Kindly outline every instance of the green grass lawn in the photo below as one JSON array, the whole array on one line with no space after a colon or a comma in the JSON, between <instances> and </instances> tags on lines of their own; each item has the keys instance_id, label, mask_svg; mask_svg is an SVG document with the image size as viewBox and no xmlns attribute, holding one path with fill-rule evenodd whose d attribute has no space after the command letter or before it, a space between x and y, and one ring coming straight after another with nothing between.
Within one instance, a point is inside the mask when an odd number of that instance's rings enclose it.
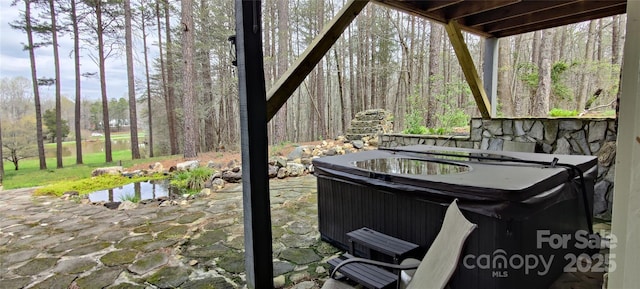
<instances>
[{"instance_id":1,"label":"green grass lawn","mask_svg":"<svg viewBox=\"0 0 640 289\"><path fill-rule=\"evenodd\" d=\"M85 178L89 178L93 169L100 167L113 166L118 165L118 161L122 161L122 166L129 167L135 164L153 162L157 160L172 158L171 156L166 156L135 160L131 160L131 150L112 151L114 163L105 163L105 153L93 153L83 154L84 165L79 165L75 164L75 156L63 157L63 169L56 169L56 158L47 158L47 170L39 170L39 158L30 158L19 161L19 170L16 171L13 163L5 161L4 164L5 172L3 184L4 189L9 189L42 186L65 181L73 181Z\"/></svg>"}]
</instances>

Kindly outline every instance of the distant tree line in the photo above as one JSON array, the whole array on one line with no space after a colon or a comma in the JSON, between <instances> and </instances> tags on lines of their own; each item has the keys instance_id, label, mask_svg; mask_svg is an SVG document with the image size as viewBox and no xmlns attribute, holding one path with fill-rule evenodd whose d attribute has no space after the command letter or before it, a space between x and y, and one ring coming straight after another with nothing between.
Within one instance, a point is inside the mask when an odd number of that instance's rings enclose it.
<instances>
[{"instance_id":1,"label":"distant tree line","mask_svg":"<svg viewBox=\"0 0 640 289\"><path fill-rule=\"evenodd\" d=\"M185 157L194 157L197 152L238 148L239 136L237 78L228 37L235 34L234 2L226 0L183 0L179 3L163 0L16 0L13 4L22 7L22 15L11 24L26 33L25 51L29 53L32 64L31 90L28 94L36 136L34 140L41 160L41 168L46 168L42 143L44 138L39 85L56 86L55 122L55 140L60 141L65 130L62 120L64 99L59 92L59 74L47 79L37 75L34 49L51 49L58 67L57 37L64 36L74 39L73 59L76 69L73 123L78 153L77 163L81 163L80 130L84 121L105 134L105 161L111 161L110 126L104 124L115 120L120 125L129 124L132 138L132 158L139 158L137 132L139 122L147 132L150 155L183 153ZM437 23L371 3L357 18L269 124L270 143L307 141L335 137L344 133L356 112L372 108L385 108L393 112L395 130L400 131L411 125L423 125L431 129L463 125L478 112L443 27ZM499 48L498 111L501 116L547 116L552 109L584 111L585 107L604 106L616 98L626 17L621 15L500 39ZM346 0L263 0L263 44L267 90L282 75L344 4ZM124 54L127 62L128 97L114 101L106 89L105 63ZM100 102L88 104L80 92L80 84L93 74L99 78L101 89ZM466 33L465 38L478 69L482 69L483 39ZM83 71L81 64L90 61L97 63L100 71ZM143 47L135 47L133 37L143 40ZM134 74L134 67L144 67L144 75ZM136 61L132 55L134 49L144 56Z\"/></svg>"}]
</instances>

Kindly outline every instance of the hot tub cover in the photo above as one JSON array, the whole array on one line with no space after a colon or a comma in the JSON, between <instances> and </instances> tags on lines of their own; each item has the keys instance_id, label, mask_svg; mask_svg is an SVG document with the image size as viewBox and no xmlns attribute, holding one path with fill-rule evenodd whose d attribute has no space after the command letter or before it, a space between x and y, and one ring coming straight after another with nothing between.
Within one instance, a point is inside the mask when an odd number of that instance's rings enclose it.
<instances>
[{"instance_id":1,"label":"hot tub cover","mask_svg":"<svg viewBox=\"0 0 640 289\"><path fill-rule=\"evenodd\" d=\"M533 211L538 211L563 200L582 198L581 188L575 171L563 166L568 165L575 166L585 173L585 178L592 183L598 158L591 156L561 155L479 150L419 145L361 152L337 156L318 158L313 160L315 175L320 177L335 178L377 187L386 190L401 191L407 193L420 194L425 200L446 203L455 198L459 199L461 208L499 218L525 216ZM408 159L464 166L469 167L467 171L436 175L420 174L406 174L361 168L356 163L370 160L393 159ZM523 163L519 160L544 163L540 164ZM489 158L491 159L478 159L474 157Z\"/></svg>"}]
</instances>

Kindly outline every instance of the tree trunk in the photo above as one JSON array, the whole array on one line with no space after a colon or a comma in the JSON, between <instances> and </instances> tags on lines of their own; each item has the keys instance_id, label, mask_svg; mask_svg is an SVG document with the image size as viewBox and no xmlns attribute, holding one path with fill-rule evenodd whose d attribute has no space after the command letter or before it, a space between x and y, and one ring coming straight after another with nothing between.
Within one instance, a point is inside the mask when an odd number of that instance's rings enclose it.
<instances>
[{"instance_id":1,"label":"tree trunk","mask_svg":"<svg viewBox=\"0 0 640 289\"><path fill-rule=\"evenodd\" d=\"M175 85L173 68L174 64L172 49L172 45L170 23L170 11L169 6L170 4L168 0L164 0L165 27L166 49L167 88L165 101L166 103L166 109L168 120L169 138L171 154L174 155L179 152L178 143L178 138L176 130L175 98L174 91L174 85Z\"/></svg>"},{"instance_id":2,"label":"tree trunk","mask_svg":"<svg viewBox=\"0 0 640 289\"><path fill-rule=\"evenodd\" d=\"M200 29L198 31L200 45L196 45L198 57L200 78L202 82L202 104L203 122L201 134L204 141L201 151L213 151L216 145L216 102L213 91L213 82L211 73L212 69L211 62L211 50L215 46L207 35L207 31L211 24L209 13L210 9L208 0L201 0L198 15Z\"/></svg>"},{"instance_id":3,"label":"tree trunk","mask_svg":"<svg viewBox=\"0 0 640 289\"><path fill-rule=\"evenodd\" d=\"M510 60L511 48L509 38L504 38L499 40L498 81L497 93L501 106L501 111L504 117L514 117L514 110L513 97L511 93L510 85L511 69L512 71Z\"/></svg>"},{"instance_id":4,"label":"tree trunk","mask_svg":"<svg viewBox=\"0 0 640 289\"><path fill-rule=\"evenodd\" d=\"M427 127L435 127L436 123L436 113L437 115L436 106L437 97L441 94L444 83L442 77L442 71L440 61L440 54L442 50L442 34L443 34L441 25L434 22L430 22L429 52L429 65L428 80L429 85L427 101L426 124Z\"/></svg>"},{"instance_id":5,"label":"tree trunk","mask_svg":"<svg viewBox=\"0 0 640 289\"><path fill-rule=\"evenodd\" d=\"M340 105L341 117L341 124L339 128L342 134L346 133L347 127L347 112L350 111L346 109L346 105L347 101L345 100L342 70L340 63L340 59L338 56L337 49L333 49L334 57L336 62L336 66L338 86L338 96L340 101Z\"/></svg>"},{"instance_id":6,"label":"tree trunk","mask_svg":"<svg viewBox=\"0 0 640 289\"><path fill-rule=\"evenodd\" d=\"M326 103L325 88L324 61L322 60L318 62L316 67L317 71L315 82L316 86L316 98L317 121L316 126L314 129L317 133L317 135L313 135L313 138L320 136L324 138L328 138L326 129L327 125L326 122L325 107ZM325 11L324 4L325 1L317 1L316 21L316 29L317 33L321 32L324 26L324 15Z\"/></svg>"},{"instance_id":7,"label":"tree trunk","mask_svg":"<svg viewBox=\"0 0 640 289\"><path fill-rule=\"evenodd\" d=\"M602 61L604 52L603 41L603 29L604 31L603 24L603 20L604 19L600 18L597 23L598 23L597 34L597 49L596 58L598 62Z\"/></svg>"},{"instance_id":8,"label":"tree trunk","mask_svg":"<svg viewBox=\"0 0 640 289\"><path fill-rule=\"evenodd\" d=\"M39 163L40 170L46 170L47 168L44 147L42 125L42 118L40 98L38 83L35 55L35 49L33 39L31 23L30 4L30 0L25 0L25 16L26 32L28 40L28 47L30 59L32 82L34 93L34 100L36 119L36 128Z\"/></svg>"},{"instance_id":9,"label":"tree trunk","mask_svg":"<svg viewBox=\"0 0 640 289\"><path fill-rule=\"evenodd\" d=\"M558 60L565 60L566 57L565 52L565 47L567 40L568 29L566 27L562 27L561 30L560 43L556 50L558 51Z\"/></svg>"},{"instance_id":10,"label":"tree trunk","mask_svg":"<svg viewBox=\"0 0 640 289\"><path fill-rule=\"evenodd\" d=\"M611 47L612 51L611 62L614 66L615 65L619 64L620 56L620 15L615 15L617 16L613 16L612 30L611 41Z\"/></svg>"},{"instance_id":11,"label":"tree trunk","mask_svg":"<svg viewBox=\"0 0 640 289\"><path fill-rule=\"evenodd\" d=\"M125 38L127 70L128 95L129 111L129 119L131 142L130 140L132 159L140 159L140 154L138 142L137 115L134 72L133 65L133 54L132 31L132 26L131 22L132 20L130 0L124 0L125 24Z\"/></svg>"},{"instance_id":12,"label":"tree trunk","mask_svg":"<svg viewBox=\"0 0 640 289\"><path fill-rule=\"evenodd\" d=\"M543 33L541 33L540 44L540 55L538 73L538 86L534 98L532 99L531 112L532 117L546 117L549 111L549 99L551 91L551 60L550 62L553 33L551 29L545 29Z\"/></svg>"},{"instance_id":13,"label":"tree trunk","mask_svg":"<svg viewBox=\"0 0 640 289\"><path fill-rule=\"evenodd\" d=\"M588 92L588 72L587 68L590 64L592 60L593 52L594 38L596 26L596 21L592 19L589 23L588 33L583 62L583 67L580 78L578 94L578 100L576 110L581 111L585 108L586 101Z\"/></svg>"},{"instance_id":14,"label":"tree trunk","mask_svg":"<svg viewBox=\"0 0 640 289\"><path fill-rule=\"evenodd\" d=\"M106 58L104 52L103 30L101 1L97 1L96 8L97 30L99 61L99 68L100 82L102 106L103 122L105 141L105 162L109 163L113 161L112 156L111 138L110 129L110 121L108 107L108 102L106 86L106 79L105 62Z\"/></svg>"},{"instance_id":15,"label":"tree trunk","mask_svg":"<svg viewBox=\"0 0 640 289\"><path fill-rule=\"evenodd\" d=\"M525 113L525 106L524 97L519 97L518 90L518 80L517 82L518 77L515 73L516 69L514 69L514 74L512 74L512 80L511 91L513 96L515 112L514 113L515 116L523 116ZM514 51L519 52L521 51L523 39L523 35L519 35L515 37L514 45L515 43ZM515 68L519 64L520 58L520 53L516 53L513 58L512 65Z\"/></svg>"},{"instance_id":16,"label":"tree trunk","mask_svg":"<svg viewBox=\"0 0 640 289\"><path fill-rule=\"evenodd\" d=\"M81 125L81 84L80 61L80 48L79 27L76 8L76 0L71 0L71 17L72 21L74 42L75 88L74 121L76 149L76 164L83 164L82 148Z\"/></svg>"},{"instance_id":17,"label":"tree trunk","mask_svg":"<svg viewBox=\"0 0 640 289\"><path fill-rule=\"evenodd\" d=\"M144 57L145 73L146 87L147 97L148 131L149 129L148 142L148 149L149 157L151 158L154 156L153 151L153 124L152 111L151 90L149 70L147 39L146 28L145 23L147 20L145 13L146 13L146 9L143 5L141 16L141 23L143 42L143 49Z\"/></svg>"},{"instance_id":18,"label":"tree trunk","mask_svg":"<svg viewBox=\"0 0 640 289\"><path fill-rule=\"evenodd\" d=\"M183 95L182 99L183 104L184 124L183 130L184 136L184 158L195 158L197 155L197 143L199 139L195 111L194 62L194 33L195 31L193 17L193 5L192 0L181 0L182 53L183 61Z\"/></svg>"},{"instance_id":19,"label":"tree trunk","mask_svg":"<svg viewBox=\"0 0 640 289\"><path fill-rule=\"evenodd\" d=\"M277 58L277 71L275 75L275 79L279 79L288 68L289 62L289 21L288 0L277 0L277 25L278 29L277 36L278 43ZM286 102L275 116L275 128L274 141L279 142L287 141L287 114L288 106Z\"/></svg>"},{"instance_id":20,"label":"tree trunk","mask_svg":"<svg viewBox=\"0 0 640 289\"><path fill-rule=\"evenodd\" d=\"M541 31L538 30L533 33L532 48L531 61L534 65L539 66L540 53L540 49Z\"/></svg>"},{"instance_id":21,"label":"tree trunk","mask_svg":"<svg viewBox=\"0 0 640 289\"><path fill-rule=\"evenodd\" d=\"M165 100L165 110L167 118L167 122L168 124L170 119L169 115L168 94L167 71L166 63L164 57L162 39L162 28L160 4L161 0L156 0L155 4L156 18L157 24L158 46L160 62L160 70L162 82L161 84L162 92L163 99ZM170 147L173 141L169 140ZM169 129L171 125L167 125Z\"/></svg>"},{"instance_id":22,"label":"tree trunk","mask_svg":"<svg viewBox=\"0 0 640 289\"><path fill-rule=\"evenodd\" d=\"M55 99L56 107L56 154L57 168L63 168L62 151L62 122L61 113L62 109L61 107L60 68L58 47L57 30L57 26L55 6L55 0L49 0L49 5L51 21L51 28L54 62L55 84L55 93L56 101Z\"/></svg>"},{"instance_id":23,"label":"tree trunk","mask_svg":"<svg viewBox=\"0 0 640 289\"><path fill-rule=\"evenodd\" d=\"M206 104L204 125L205 151L213 151L215 147L216 142L215 140L216 136L215 132L216 114L214 103L215 103L213 92L213 88L211 72L210 53L207 48L200 48L201 60L201 77L203 82L204 96Z\"/></svg>"}]
</instances>

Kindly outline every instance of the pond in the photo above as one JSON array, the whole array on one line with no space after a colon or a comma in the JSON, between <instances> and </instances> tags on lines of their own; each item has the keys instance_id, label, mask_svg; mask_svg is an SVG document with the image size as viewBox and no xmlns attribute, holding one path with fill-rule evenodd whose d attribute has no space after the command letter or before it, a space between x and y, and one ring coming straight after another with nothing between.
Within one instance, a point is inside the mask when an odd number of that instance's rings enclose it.
<instances>
[{"instance_id":1,"label":"pond","mask_svg":"<svg viewBox=\"0 0 640 289\"><path fill-rule=\"evenodd\" d=\"M82 141L82 150L83 154L87 154L94 153L104 152L104 147L105 143L104 140L91 140L87 141ZM112 147L112 151L128 150L132 147L130 147L130 139L126 138L124 139L112 139L111 142ZM65 157L71 156L75 156L75 149L76 151L75 143L72 142L68 143L64 143L62 147L62 156ZM45 146L45 153L46 157L56 157L56 145L51 146ZM142 151L144 145L141 138L140 143L140 148Z\"/></svg>"},{"instance_id":2,"label":"pond","mask_svg":"<svg viewBox=\"0 0 640 289\"><path fill-rule=\"evenodd\" d=\"M143 200L154 199L164 197L169 197L176 194L175 189L170 186L168 180L152 180L144 182L138 182L125 185L124 186L110 189L97 191L89 194L89 200L92 202L121 202L125 200L131 200L134 198L138 200Z\"/></svg>"}]
</instances>

